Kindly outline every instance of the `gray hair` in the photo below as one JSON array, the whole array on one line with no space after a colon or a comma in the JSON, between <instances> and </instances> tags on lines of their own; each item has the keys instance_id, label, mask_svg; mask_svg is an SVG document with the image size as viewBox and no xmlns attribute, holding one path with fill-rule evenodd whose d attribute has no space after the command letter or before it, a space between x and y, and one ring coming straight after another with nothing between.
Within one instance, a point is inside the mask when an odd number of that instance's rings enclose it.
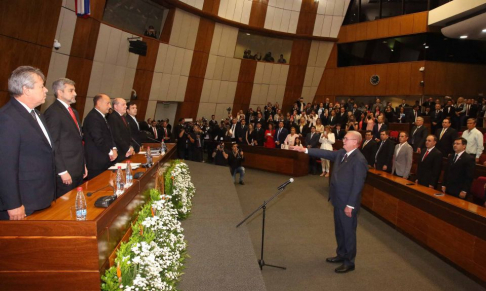
<instances>
[{"instance_id":1,"label":"gray hair","mask_svg":"<svg viewBox=\"0 0 486 291\"><path fill-rule=\"evenodd\" d=\"M54 92L54 95L57 99L57 91L60 90L64 90L66 84L68 84L74 86L75 86L75 82L67 78L61 78L53 82L52 87L52 88Z\"/></svg>"},{"instance_id":2,"label":"gray hair","mask_svg":"<svg viewBox=\"0 0 486 291\"><path fill-rule=\"evenodd\" d=\"M357 142L358 147L361 143L362 141L362 136L360 132L356 131L348 131L348 134L351 134L355 136L357 141Z\"/></svg>"},{"instance_id":3,"label":"gray hair","mask_svg":"<svg viewBox=\"0 0 486 291\"><path fill-rule=\"evenodd\" d=\"M11 96L16 97L23 95L23 86L30 89L34 88L35 81L33 75L35 74L40 76L44 83L45 79L44 73L37 68L29 66L20 66L13 71L10 76L8 80L8 90Z\"/></svg>"}]
</instances>

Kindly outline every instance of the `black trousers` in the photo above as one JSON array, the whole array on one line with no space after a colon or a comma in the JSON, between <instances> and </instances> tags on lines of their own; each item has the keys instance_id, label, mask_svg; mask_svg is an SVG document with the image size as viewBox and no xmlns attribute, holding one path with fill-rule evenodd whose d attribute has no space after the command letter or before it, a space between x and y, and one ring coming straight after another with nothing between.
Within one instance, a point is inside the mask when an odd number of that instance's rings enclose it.
<instances>
[{"instance_id":1,"label":"black trousers","mask_svg":"<svg viewBox=\"0 0 486 291\"><path fill-rule=\"evenodd\" d=\"M334 211L335 234L337 243L337 248L336 252L338 256L344 259L344 265L349 266L354 266L357 249L356 231L357 225L357 214L353 209L352 217L347 217L343 209L337 209L335 206Z\"/></svg>"},{"instance_id":2,"label":"black trousers","mask_svg":"<svg viewBox=\"0 0 486 291\"><path fill-rule=\"evenodd\" d=\"M90 180L99 175L108 169L88 169L88 175L87 179Z\"/></svg>"},{"instance_id":3,"label":"black trousers","mask_svg":"<svg viewBox=\"0 0 486 291\"><path fill-rule=\"evenodd\" d=\"M69 192L74 189L81 185L83 182L83 178L82 176L78 177L71 176L73 182L69 185L64 184L62 181L61 177L57 174L56 185L56 198L58 198Z\"/></svg>"}]
</instances>

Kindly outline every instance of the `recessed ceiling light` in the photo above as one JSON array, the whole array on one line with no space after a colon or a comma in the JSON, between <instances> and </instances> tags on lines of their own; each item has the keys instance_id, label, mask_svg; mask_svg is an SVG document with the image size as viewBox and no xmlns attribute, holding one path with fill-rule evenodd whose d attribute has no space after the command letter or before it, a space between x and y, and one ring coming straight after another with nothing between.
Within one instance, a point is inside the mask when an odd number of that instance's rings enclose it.
<instances>
[{"instance_id":1,"label":"recessed ceiling light","mask_svg":"<svg viewBox=\"0 0 486 291\"><path fill-rule=\"evenodd\" d=\"M482 32L485 33L486 33L486 29L483 29Z\"/></svg>"},{"instance_id":2,"label":"recessed ceiling light","mask_svg":"<svg viewBox=\"0 0 486 291\"><path fill-rule=\"evenodd\" d=\"M465 39L469 36L465 35L460 36L461 39Z\"/></svg>"},{"instance_id":3,"label":"recessed ceiling light","mask_svg":"<svg viewBox=\"0 0 486 291\"><path fill-rule=\"evenodd\" d=\"M392 52L395 50L391 49Z\"/></svg>"},{"instance_id":4,"label":"recessed ceiling light","mask_svg":"<svg viewBox=\"0 0 486 291\"><path fill-rule=\"evenodd\" d=\"M251 33L247 33L245 34L249 36L250 34Z\"/></svg>"},{"instance_id":5,"label":"recessed ceiling light","mask_svg":"<svg viewBox=\"0 0 486 291\"><path fill-rule=\"evenodd\" d=\"M430 46L425 46L425 49L428 49L429 47Z\"/></svg>"},{"instance_id":6,"label":"recessed ceiling light","mask_svg":"<svg viewBox=\"0 0 486 291\"><path fill-rule=\"evenodd\" d=\"M425 46L426 46L426 43L422 44Z\"/></svg>"}]
</instances>

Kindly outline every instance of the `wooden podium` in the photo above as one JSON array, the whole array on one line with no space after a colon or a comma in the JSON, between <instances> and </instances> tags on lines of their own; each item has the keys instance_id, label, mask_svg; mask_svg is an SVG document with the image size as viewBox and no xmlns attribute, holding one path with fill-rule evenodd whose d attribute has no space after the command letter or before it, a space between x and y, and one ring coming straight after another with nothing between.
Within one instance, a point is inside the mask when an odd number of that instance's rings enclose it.
<instances>
[{"instance_id":1,"label":"wooden podium","mask_svg":"<svg viewBox=\"0 0 486 291\"><path fill-rule=\"evenodd\" d=\"M143 192L147 189L154 187L154 177L162 164L168 161L175 152L175 144L167 144L168 150L164 156L154 157L154 165L147 169L138 169L133 172L146 172L139 180L135 180L132 186L111 205L107 208L94 208L94 202L100 197L113 194L113 188L107 187L87 198L87 221L76 221L73 216L76 194L76 190L69 192L52 203L51 207L41 211L36 212L22 221L0 221L0 290L100 290L100 277L114 260L117 247L122 239L127 239L131 234L131 223L135 218L136 212L148 197L144 197ZM84 193L93 192L108 185L114 174L110 171L106 171L100 175L82 185ZM141 154L131 157L132 163L146 163L146 158ZM153 147L160 147L158 143Z\"/></svg>"}]
</instances>

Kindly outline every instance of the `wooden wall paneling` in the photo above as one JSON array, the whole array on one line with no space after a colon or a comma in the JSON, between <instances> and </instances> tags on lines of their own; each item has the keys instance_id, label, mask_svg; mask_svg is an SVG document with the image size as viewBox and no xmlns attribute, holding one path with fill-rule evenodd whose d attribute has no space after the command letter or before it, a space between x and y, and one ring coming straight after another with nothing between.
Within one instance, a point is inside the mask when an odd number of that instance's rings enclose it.
<instances>
[{"instance_id":1,"label":"wooden wall paneling","mask_svg":"<svg viewBox=\"0 0 486 291\"><path fill-rule=\"evenodd\" d=\"M381 216L388 221L395 225L397 224L398 210L398 199L381 191L374 187L373 196L373 206L372 210Z\"/></svg>"},{"instance_id":2,"label":"wooden wall paneling","mask_svg":"<svg viewBox=\"0 0 486 291\"><path fill-rule=\"evenodd\" d=\"M91 17L99 21L101 21L103 17L105 5L107 0L92 0L90 1L91 7L90 5L91 13Z\"/></svg>"},{"instance_id":3,"label":"wooden wall paneling","mask_svg":"<svg viewBox=\"0 0 486 291\"><path fill-rule=\"evenodd\" d=\"M294 40L291 53L292 57L290 61L290 66L287 78L286 87L284 96L282 104L282 108L290 108L297 99L301 96L303 87L306 69L312 41L307 40Z\"/></svg>"},{"instance_id":4,"label":"wooden wall paneling","mask_svg":"<svg viewBox=\"0 0 486 291\"><path fill-rule=\"evenodd\" d=\"M424 12L422 12L413 14L413 33L422 33L427 32L428 24L428 12L426 11Z\"/></svg>"},{"instance_id":5,"label":"wooden wall paneling","mask_svg":"<svg viewBox=\"0 0 486 291\"><path fill-rule=\"evenodd\" d=\"M355 41L359 41L367 39L367 27L369 22L365 22L356 25L356 34Z\"/></svg>"},{"instance_id":6,"label":"wooden wall paneling","mask_svg":"<svg viewBox=\"0 0 486 291\"><path fill-rule=\"evenodd\" d=\"M484 279L486 282L486 241L483 240L476 237L475 239L474 248L474 254L473 259L474 263L482 267L482 268L485 272L484 273Z\"/></svg>"},{"instance_id":7,"label":"wooden wall paneling","mask_svg":"<svg viewBox=\"0 0 486 291\"><path fill-rule=\"evenodd\" d=\"M386 79L387 80L386 85L386 95L395 95L398 90L400 73L399 72L399 67L400 67L399 63L395 63L393 64L388 64Z\"/></svg>"},{"instance_id":8,"label":"wooden wall paneling","mask_svg":"<svg viewBox=\"0 0 486 291\"><path fill-rule=\"evenodd\" d=\"M378 38L385 38L391 35L389 33L390 19L388 18L385 19L379 20L376 21L377 25L377 29L376 36Z\"/></svg>"},{"instance_id":9,"label":"wooden wall paneling","mask_svg":"<svg viewBox=\"0 0 486 291\"><path fill-rule=\"evenodd\" d=\"M412 14L407 14L409 15L405 15L401 16L400 34L402 35L406 35L414 33L413 31L414 23L413 25L414 15Z\"/></svg>"},{"instance_id":10,"label":"wooden wall paneling","mask_svg":"<svg viewBox=\"0 0 486 291\"><path fill-rule=\"evenodd\" d=\"M399 79L399 83L397 95L406 95L410 92L411 80L410 73L411 75L411 64L409 63L400 63L399 66L399 72L400 74Z\"/></svg>"},{"instance_id":11,"label":"wooden wall paneling","mask_svg":"<svg viewBox=\"0 0 486 291\"><path fill-rule=\"evenodd\" d=\"M334 44L333 46L327 62L326 65L326 69L329 68L337 68L337 64L338 52L337 44Z\"/></svg>"},{"instance_id":12,"label":"wooden wall paneling","mask_svg":"<svg viewBox=\"0 0 486 291\"><path fill-rule=\"evenodd\" d=\"M388 36L396 36L400 35L401 31L401 17L392 17L388 19L389 26L388 27Z\"/></svg>"},{"instance_id":13,"label":"wooden wall paneling","mask_svg":"<svg viewBox=\"0 0 486 291\"><path fill-rule=\"evenodd\" d=\"M157 58L158 51L159 45L159 41L155 39L148 37L143 37L143 41L147 43L147 52L146 56L139 56L137 65L137 69L142 70L152 71L152 73L155 69L155 65Z\"/></svg>"},{"instance_id":14,"label":"wooden wall paneling","mask_svg":"<svg viewBox=\"0 0 486 291\"><path fill-rule=\"evenodd\" d=\"M373 89L372 90L372 95L377 95L381 96L386 95L386 85L389 80L387 79L387 75L388 65L386 64L382 64L378 65L374 65L374 73L371 74L375 74L379 76L380 76L380 82L378 85L374 86L369 82L368 82ZM369 75L370 78L372 76L370 75Z\"/></svg>"},{"instance_id":15,"label":"wooden wall paneling","mask_svg":"<svg viewBox=\"0 0 486 291\"><path fill-rule=\"evenodd\" d=\"M7 91L0 91L0 107L4 107L2 106L5 105L10 99L9 95Z\"/></svg>"},{"instance_id":16,"label":"wooden wall paneling","mask_svg":"<svg viewBox=\"0 0 486 291\"><path fill-rule=\"evenodd\" d=\"M345 92L348 92L345 81L345 72L344 68L336 68L334 72L333 84L334 90L330 92L331 94L339 96L346 94Z\"/></svg>"},{"instance_id":17,"label":"wooden wall paneling","mask_svg":"<svg viewBox=\"0 0 486 291\"><path fill-rule=\"evenodd\" d=\"M252 3L250 14L249 22L249 26L251 26L259 28L264 28L265 20L267 12L268 4L268 0L264 0L260 1L257 0L253 0Z\"/></svg>"},{"instance_id":18,"label":"wooden wall paneling","mask_svg":"<svg viewBox=\"0 0 486 291\"><path fill-rule=\"evenodd\" d=\"M426 245L427 243L428 226L429 214L411 205L402 201L398 201L397 226L422 243Z\"/></svg>"},{"instance_id":19,"label":"wooden wall paneling","mask_svg":"<svg viewBox=\"0 0 486 291\"><path fill-rule=\"evenodd\" d=\"M175 14L175 8L171 8L168 13L167 16L167 17L160 35L160 41L164 43L169 43L171 33L173 25ZM209 1L204 1L207 2Z\"/></svg>"},{"instance_id":20,"label":"wooden wall paneling","mask_svg":"<svg viewBox=\"0 0 486 291\"><path fill-rule=\"evenodd\" d=\"M310 0L302 0L302 3L298 21L296 33L306 35L313 35L314 26L317 15L317 10L319 3L318 1Z\"/></svg>"},{"instance_id":21,"label":"wooden wall paneling","mask_svg":"<svg viewBox=\"0 0 486 291\"><path fill-rule=\"evenodd\" d=\"M215 25L215 22L202 18L201 17L196 40L196 41L194 49L195 53L197 51L204 52L209 54L213 37Z\"/></svg>"},{"instance_id":22,"label":"wooden wall paneling","mask_svg":"<svg viewBox=\"0 0 486 291\"><path fill-rule=\"evenodd\" d=\"M26 291L35 290L42 290L37 286L49 286L48 290L63 290L67 289L72 290L98 290L100 287L100 283L95 281L100 279L100 273L97 271L85 271L81 272L77 271L69 272L63 272L61 276L60 276L59 272L54 271L30 272L25 272L10 272L0 273L0 280L2 283L2 290L22 290ZM69 285L69 289L65 287Z\"/></svg>"},{"instance_id":23,"label":"wooden wall paneling","mask_svg":"<svg viewBox=\"0 0 486 291\"><path fill-rule=\"evenodd\" d=\"M369 21L366 27L366 38L369 39L374 39L379 38L378 29L378 22L381 21L382 20L377 21Z\"/></svg>"},{"instance_id":24,"label":"wooden wall paneling","mask_svg":"<svg viewBox=\"0 0 486 291\"><path fill-rule=\"evenodd\" d=\"M92 18L82 18L78 17L76 20L76 24L73 38L73 42L71 48L70 56L88 59L93 61L96 48L97 41L100 27L100 22Z\"/></svg>"},{"instance_id":25,"label":"wooden wall paneling","mask_svg":"<svg viewBox=\"0 0 486 291\"><path fill-rule=\"evenodd\" d=\"M373 199L374 187L368 184L365 184L362 191L362 196L361 205L362 205L370 209L374 208L373 207Z\"/></svg>"},{"instance_id":26,"label":"wooden wall paneling","mask_svg":"<svg viewBox=\"0 0 486 291\"><path fill-rule=\"evenodd\" d=\"M355 94L360 95L364 95L365 89L367 84L369 84L368 79L369 81L369 77L367 77L365 67L361 66L362 67L356 67L355 70L354 89Z\"/></svg>"},{"instance_id":27,"label":"wooden wall paneling","mask_svg":"<svg viewBox=\"0 0 486 291\"><path fill-rule=\"evenodd\" d=\"M76 83L76 87L75 85L77 95L76 100L74 107L78 110L80 118L83 119L86 99L89 85L90 77L92 69L93 61L89 59L87 59L70 56L66 73L66 77L72 80ZM116 95L111 97L117 97Z\"/></svg>"},{"instance_id":28,"label":"wooden wall paneling","mask_svg":"<svg viewBox=\"0 0 486 291\"><path fill-rule=\"evenodd\" d=\"M348 42L348 32L349 28L353 25L343 25L345 26L341 26L341 27L338 34L338 43L343 43Z\"/></svg>"},{"instance_id":29,"label":"wooden wall paneling","mask_svg":"<svg viewBox=\"0 0 486 291\"><path fill-rule=\"evenodd\" d=\"M220 0L212 0L210 1L204 1L202 10L205 12L207 12L217 16L218 14L220 4Z\"/></svg>"},{"instance_id":30,"label":"wooden wall paneling","mask_svg":"<svg viewBox=\"0 0 486 291\"><path fill-rule=\"evenodd\" d=\"M344 81L343 86L344 86L343 90L343 94L346 95L355 95L355 87L354 89L355 81L355 68L353 67L346 67L339 70L343 70L343 75Z\"/></svg>"},{"instance_id":31,"label":"wooden wall paneling","mask_svg":"<svg viewBox=\"0 0 486 291\"><path fill-rule=\"evenodd\" d=\"M253 83L255 76L256 72L257 62L253 60L242 59L241 63L238 78L234 101L232 114L234 115L240 110L248 110L251 99L252 92L253 88Z\"/></svg>"},{"instance_id":32,"label":"wooden wall paneling","mask_svg":"<svg viewBox=\"0 0 486 291\"><path fill-rule=\"evenodd\" d=\"M408 95L423 95L425 90L424 91L424 87L428 84L425 84L425 72L420 72L420 68L425 66L425 61L419 61L417 62L412 62L411 64L410 85L410 91ZM421 86L419 82L424 81L424 86Z\"/></svg>"}]
</instances>

